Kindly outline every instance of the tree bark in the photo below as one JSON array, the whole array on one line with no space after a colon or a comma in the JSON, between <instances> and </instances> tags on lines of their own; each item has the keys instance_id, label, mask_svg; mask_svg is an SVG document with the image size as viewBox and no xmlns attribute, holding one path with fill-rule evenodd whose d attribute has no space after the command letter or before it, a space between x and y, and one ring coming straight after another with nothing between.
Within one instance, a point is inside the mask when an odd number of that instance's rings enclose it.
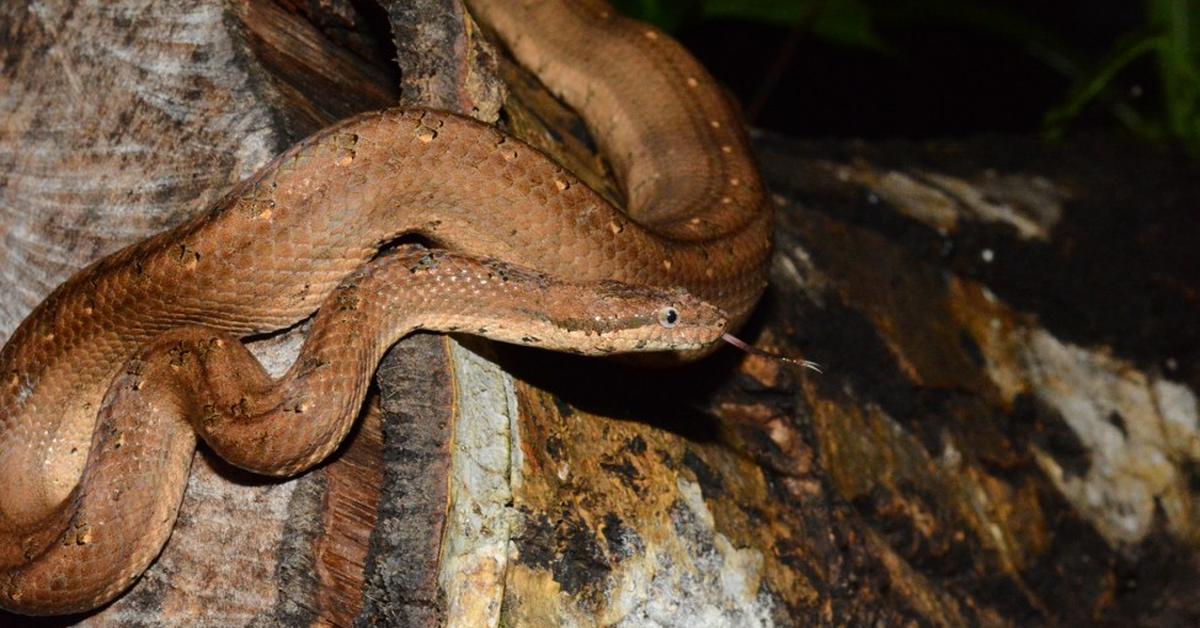
<instances>
[{"instance_id":1,"label":"tree bark","mask_svg":"<svg viewBox=\"0 0 1200 628\"><path fill-rule=\"evenodd\" d=\"M779 211L771 290L743 335L758 346L821 362L823 375L733 351L669 372L420 334L390 351L377 376L379 394L336 460L290 482L267 481L230 468L203 448L197 454L179 522L163 553L131 591L100 611L46 623L275 625L593 625L865 625L1189 624L1200 621L1198 547L1200 286L1197 168L1110 137L1052 146L1012 137L930 143L803 142L759 133L754 142ZM201 211L285 146L335 119L400 102L454 110L492 122L541 147L613 200L622 197L578 120L487 42L455 0L376 4L351 0L123 1L0 6L0 238L0 334L6 335L59 282L89 261ZM282 370L296 349L303 329L252 343L274 371Z\"/></svg>"}]
</instances>

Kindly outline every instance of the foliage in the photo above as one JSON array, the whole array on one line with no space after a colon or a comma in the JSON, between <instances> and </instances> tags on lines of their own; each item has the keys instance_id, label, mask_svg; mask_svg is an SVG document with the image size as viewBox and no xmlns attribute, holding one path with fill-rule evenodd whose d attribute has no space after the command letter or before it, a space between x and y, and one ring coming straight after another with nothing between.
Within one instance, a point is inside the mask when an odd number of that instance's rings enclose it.
<instances>
[{"instance_id":1,"label":"foliage","mask_svg":"<svg viewBox=\"0 0 1200 628\"><path fill-rule=\"evenodd\" d=\"M779 26L805 28L816 36L831 42L846 45L882 49L884 44L874 31L870 9L863 0L618 0L613 3L624 12L657 25L668 31L677 31L684 23L708 19L735 19L761 22Z\"/></svg>"},{"instance_id":2,"label":"foliage","mask_svg":"<svg viewBox=\"0 0 1200 628\"><path fill-rule=\"evenodd\" d=\"M881 22L892 28L931 23L945 24L994 36L1036 59L1064 77L1071 84L1063 101L1045 114L1044 127L1048 137L1059 137L1087 108L1100 108L1125 126L1150 139L1179 142L1195 156L1200 156L1200 43L1200 0L1143 0L1145 21L1122 36L1101 58L1090 58L1074 49L1062 37L994 0L908 0L902 3L880 0L617 0L620 9L672 31L690 23L708 19L732 19L754 21L803 31L830 43L891 54ZM1130 66L1148 61L1156 67L1158 84L1151 101L1154 111L1136 109L1125 95L1118 92L1118 78L1130 72Z\"/></svg>"}]
</instances>

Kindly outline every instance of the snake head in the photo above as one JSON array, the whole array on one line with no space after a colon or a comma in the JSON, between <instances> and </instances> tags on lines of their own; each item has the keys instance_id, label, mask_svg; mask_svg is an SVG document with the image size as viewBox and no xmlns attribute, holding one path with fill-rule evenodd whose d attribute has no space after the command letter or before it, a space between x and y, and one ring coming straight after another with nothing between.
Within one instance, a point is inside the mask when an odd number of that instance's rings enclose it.
<instances>
[{"instance_id":1,"label":"snake head","mask_svg":"<svg viewBox=\"0 0 1200 628\"><path fill-rule=\"evenodd\" d=\"M601 281L573 286L579 292L571 298L581 305L571 309L571 315L548 317L563 341L560 349L590 355L602 355L614 353L668 351L689 352L710 346L718 340L728 327L728 318L722 310L680 289L662 289L632 285L614 281Z\"/></svg>"}]
</instances>

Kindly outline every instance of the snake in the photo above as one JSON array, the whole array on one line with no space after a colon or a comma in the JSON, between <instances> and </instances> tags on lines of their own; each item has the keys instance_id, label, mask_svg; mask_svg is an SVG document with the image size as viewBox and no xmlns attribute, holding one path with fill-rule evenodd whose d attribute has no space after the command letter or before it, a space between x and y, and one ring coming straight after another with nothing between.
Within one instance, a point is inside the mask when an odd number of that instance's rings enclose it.
<instances>
[{"instance_id":1,"label":"snake","mask_svg":"<svg viewBox=\"0 0 1200 628\"><path fill-rule=\"evenodd\" d=\"M505 342L592 355L652 350L701 355L746 319L766 286L772 214L737 107L699 63L664 31L620 15L600 0L467 0L468 8L523 66L582 117L626 196L620 209L539 150L489 125L445 111L394 109L360 115L325 128L277 156L204 213L88 265L59 286L25 318L0 351L0 608L31 615L76 613L98 607L127 590L162 550L174 525L199 437L223 460L258 473L289 477L315 466L335 450L359 413L372 373L388 346L415 330L477 335ZM284 375L273 379L243 346L242 339L295 326L312 321L299 356Z\"/></svg>"}]
</instances>

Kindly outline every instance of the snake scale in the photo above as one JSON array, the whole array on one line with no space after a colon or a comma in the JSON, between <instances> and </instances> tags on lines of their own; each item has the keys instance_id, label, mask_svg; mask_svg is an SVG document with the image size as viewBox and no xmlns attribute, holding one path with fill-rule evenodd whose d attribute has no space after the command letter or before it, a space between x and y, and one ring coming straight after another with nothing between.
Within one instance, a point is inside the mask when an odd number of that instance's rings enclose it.
<instances>
[{"instance_id":1,"label":"snake scale","mask_svg":"<svg viewBox=\"0 0 1200 628\"><path fill-rule=\"evenodd\" d=\"M356 416L374 367L388 345L416 328L474 334L511 342L590 354L649 350L701 351L746 318L765 286L772 215L737 112L697 61L661 31L616 15L600 0L530 2L469 0L471 13L495 32L517 60L583 116L626 192L627 211L620 211L536 149L474 120L429 110L388 110L345 120L297 144L234 189L217 207L174 228L99 260L67 280L27 317L0 352L0 607L25 614L60 614L96 608L127 589L161 550L174 524L198 434L225 460L260 473L288 476L311 467L335 449ZM238 337L285 328L317 314L297 361L280 380L272 380L245 350ZM420 238L438 248L404 245L381 251L405 234Z\"/></svg>"}]
</instances>

